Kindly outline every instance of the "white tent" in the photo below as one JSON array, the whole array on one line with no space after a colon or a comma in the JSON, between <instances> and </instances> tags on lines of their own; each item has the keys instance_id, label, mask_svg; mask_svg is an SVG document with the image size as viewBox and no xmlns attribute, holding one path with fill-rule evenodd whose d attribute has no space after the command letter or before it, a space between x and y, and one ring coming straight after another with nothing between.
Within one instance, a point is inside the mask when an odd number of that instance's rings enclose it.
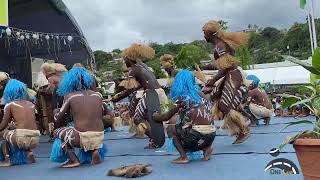
<instances>
[{"instance_id":1,"label":"white tent","mask_svg":"<svg viewBox=\"0 0 320 180\"><path fill-rule=\"evenodd\" d=\"M262 83L266 83L270 82L270 83L275 85L294 84L306 84L310 82L310 72L302 67L303 66L291 66L289 67L282 67L272 68L262 69L246 70L247 75L251 74L255 75L260 78L260 82Z\"/></svg>"}]
</instances>

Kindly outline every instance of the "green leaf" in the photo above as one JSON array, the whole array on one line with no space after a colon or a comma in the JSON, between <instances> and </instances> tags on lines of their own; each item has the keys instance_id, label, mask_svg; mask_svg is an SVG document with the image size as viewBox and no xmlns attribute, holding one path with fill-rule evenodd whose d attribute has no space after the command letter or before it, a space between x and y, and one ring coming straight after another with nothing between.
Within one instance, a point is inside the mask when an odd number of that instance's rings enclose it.
<instances>
[{"instance_id":1,"label":"green leaf","mask_svg":"<svg viewBox=\"0 0 320 180\"><path fill-rule=\"evenodd\" d=\"M315 97L312 97L305 99L297 102L293 104L292 103L290 107L293 107L299 105L309 103L313 101L311 100Z\"/></svg>"},{"instance_id":2,"label":"green leaf","mask_svg":"<svg viewBox=\"0 0 320 180\"><path fill-rule=\"evenodd\" d=\"M317 98L314 98L312 102L312 106L319 112L320 112L320 97L315 97Z\"/></svg>"},{"instance_id":3,"label":"green leaf","mask_svg":"<svg viewBox=\"0 0 320 180\"><path fill-rule=\"evenodd\" d=\"M300 60L290 56L284 56L287 60L300 65L312 73L318 75L320 75L320 67L313 67L311 64L305 63Z\"/></svg>"},{"instance_id":4,"label":"green leaf","mask_svg":"<svg viewBox=\"0 0 320 180\"><path fill-rule=\"evenodd\" d=\"M284 100L284 101L282 105L282 107L283 109L291 107L292 105L299 101L299 99L295 97L289 97L285 99Z\"/></svg>"},{"instance_id":5,"label":"green leaf","mask_svg":"<svg viewBox=\"0 0 320 180\"><path fill-rule=\"evenodd\" d=\"M279 131L281 132L291 126L299 125L303 125L304 123L304 125L308 124L312 124L313 126L313 122L308 120L300 120L302 121L291 122L287 124L289 125L287 125Z\"/></svg>"},{"instance_id":6,"label":"green leaf","mask_svg":"<svg viewBox=\"0 0 320 180\"><path fill-rule=\"evenodd\" d=\"M288 144L291 144L292 143L297 139L303 134L309 131L307 130L302 132L301 132L290 138L283 142L278 148L280 150Z\"/></svg>"}]
</instances>

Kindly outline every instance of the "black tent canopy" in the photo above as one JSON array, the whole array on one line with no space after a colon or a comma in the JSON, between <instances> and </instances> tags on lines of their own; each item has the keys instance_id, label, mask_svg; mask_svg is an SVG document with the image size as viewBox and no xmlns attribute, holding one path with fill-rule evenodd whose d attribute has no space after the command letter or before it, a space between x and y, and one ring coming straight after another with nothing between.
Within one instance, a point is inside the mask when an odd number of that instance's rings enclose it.
<instances>
[{"instance_id":1,"label":"black tent canopy","mask_svg":"<svg viewBox=\"0 0 320 180\"><path fill-rule=\"evenodd\" d=\"M32 75L31 64L33 58L38 58L46 60L53 60L56 62L64 64L69 68L75 63L82 63L94 67L94 57L90 48L81 30L70 12L61 0L9 0L9 27L16 28L28 31L22 31L26 37L26 35L30 36L30 39L19 40L14 32L17 29L12 29L13 33L10 37L6 35L5 31L6 27L2 27L2 35L0 39L0 71L4 71L9 73L11 77L19 79L26 83L30 86L32 82ZM39 33L41 37L37 40L32 38L32 32L57 33L60 34L49 34L49 39L47 40L44 36L47 34ZM72 36L72 41L68 41L68 36Z\"/></svg>"}]
</instances>

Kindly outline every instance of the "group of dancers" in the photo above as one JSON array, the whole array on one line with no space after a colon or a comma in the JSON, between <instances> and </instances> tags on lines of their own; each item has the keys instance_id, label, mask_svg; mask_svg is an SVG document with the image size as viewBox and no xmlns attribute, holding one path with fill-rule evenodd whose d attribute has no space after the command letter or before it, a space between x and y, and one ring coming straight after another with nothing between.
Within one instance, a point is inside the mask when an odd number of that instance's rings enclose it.
<instances>
[{"instance_id":1,"label":"group of dancers","mask_svg":"<svg viewBox=\"0 0 320 180\"><path fill-rule=\"evenodd\" d=\"M170 92L166 93L159 84L153 72L143 61L153 58L155 51L150 47L140 44L133 44L122 52L125 65L123 71L127 78L120 83L124 90L107 100L103 100L102 96L96 89L96 81L94 75L80 64L76 64L69 71L61 64L56 63L50 64L44 63L41 68L49 83L46 90L53 95L54 109L54 121L52 125L52 132L54 140L52 147L50 159L55 162L65 162L61 167L68 168L77 167L85 163L98 164L105 158L106 147L103 143L104 137L104 125L102 120L107 111L103 101L110 101L115 103L131 95L130 108L130 117L138 132L148 136L150 140L146 148L160 148L151 135L152 129L149 118L147 118L148 107L147 91L154 90L157 94L161 105L172 103L165 111L154 111L152 117L154 121L163 123L166 127L167 133L180 157L171 162L180 164L189 163L188 153L203 151L202 160L206 161L210 159L213 150L212 146L216 133L216 128L213 120L224 120L223 128L228 129L231 135L236 137L234 144L240 144L246 141L250 135L250 128L245 119L250 119L250 125L254 126L257 119L264 119L266 124L269 124L273 111L268 97L264 91L258 88L259 80L255 75L246 76L239 66L239 62L235 57L235 49L247 42L248 37L246 33L240 32L225 32L217 21L209 21L203 27L204 36L207 42L213 45L214 58L213 65L218 70L218 74L211 79L207 81L201 72L201 67L195 66L195 70L177 69L174 64L173 56L165 55L160 58L163 67L170 77ZM18 80L12 79L5 73L0 73L0 90L5 107L0 125L0 134L4 140L1 144L0 161L0 166L8 166L27 163L34 163L35 159L32 151L39 143L40 132L36 125L36 109L33 102L34 94L28 92L27 86ZM202 81L205 85L201 90L197 80Z\"/></svg>"}]
</instances>

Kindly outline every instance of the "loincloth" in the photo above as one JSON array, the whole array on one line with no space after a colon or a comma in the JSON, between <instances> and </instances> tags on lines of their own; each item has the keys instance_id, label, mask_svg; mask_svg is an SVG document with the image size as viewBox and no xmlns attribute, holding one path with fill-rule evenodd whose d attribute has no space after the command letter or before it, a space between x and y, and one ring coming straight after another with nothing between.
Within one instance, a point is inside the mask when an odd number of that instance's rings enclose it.
<instances>
[{"instance_id":1,"label":"loincloth","mask_svg":"<svg viewBox=\"0 0 320 180\"><path fill-rule=\"evenodd\" d=\"M257 118L263 118L270 117L274 116L274 111L273 109L269 109L263 106L252 103L250 103L249 106L250 112Z\"/></svg>"},{"instance_id":2,"label":"loincloth","mask_svg":"<svg viewBox=\"0 0 320 180\"><path fill-rule=\"evenodd\" d=\"M16 145L19 149L30 150L30 149L34 149L39 143L40 135L41 135L39 130L20 129L19 129L14 129L16 130L12 130L8 133L12 138L13 134L16 138L15 139L17 144ZM13 145L12 140L10 143Z\"/></svg>"},{"instance_id":3,"label":"loincloth","mask_svg":"<svg viewBox=\"0 0 320 180\"><path fill-rule=\"evenodd\" d=\"M186 151L196 152L197 151L207 147L211 145L215 138L216 133L214 128L207 126L197 126L194 128L189 127L187 128L183 128L180 124L175 126L177 136L180 141L183 148ZM206 134L200 132L198 131L202 131L203 129L205 133L206 131Z\"/></svg>"},{"instance_id":4,"label":"loincloth","mask_svg":"<svg viewBox=\"0 0 320 180\"><path fill-rule=\"evenodd\" d=\"M103 143L104 137L104 132L86 131L88 132L78 132L80 137L80 145L82 149L84 149L85 152L93 150L99 149Z\"/></svg>"}]
</instances>

